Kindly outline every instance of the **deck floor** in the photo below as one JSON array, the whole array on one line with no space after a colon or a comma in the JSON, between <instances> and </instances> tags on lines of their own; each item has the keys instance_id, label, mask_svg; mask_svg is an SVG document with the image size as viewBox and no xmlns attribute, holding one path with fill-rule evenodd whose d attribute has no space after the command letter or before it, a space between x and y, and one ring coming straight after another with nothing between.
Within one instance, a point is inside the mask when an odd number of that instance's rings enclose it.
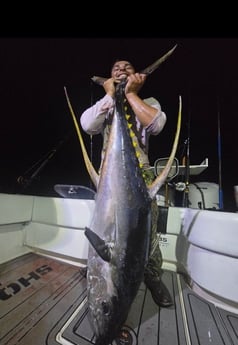
<instances>
[{"instance_id":1,"label":"deck floor","mask_svg":"<svg viewBox=\"0 0 238 345\"><path fill-rule=\"evenodd\" d=\"M0 345L60 345L83 345L94 344L93 333L88 320L86 290L86 280L83 276L80 268L51 258L31 253L0 266ZM163 279L169 289L174 300L174 305L169 308L158 308L153 301L149 291L142 284L123 329L121 338L114 341L112 345L238 345L238 314L220 308L202 298L187 286L182 276L174 272L165 271Z\"/></svg>"}]
</instances>

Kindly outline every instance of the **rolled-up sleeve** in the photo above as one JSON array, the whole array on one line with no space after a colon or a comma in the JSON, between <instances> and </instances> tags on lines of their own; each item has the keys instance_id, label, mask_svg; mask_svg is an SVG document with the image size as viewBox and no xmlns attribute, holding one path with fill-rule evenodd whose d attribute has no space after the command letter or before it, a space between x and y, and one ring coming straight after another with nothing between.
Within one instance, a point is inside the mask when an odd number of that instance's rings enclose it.
<instances>
[{"instance_id":1,"label":"rolled-up sleeve","mask_svg":"<svg viewBox=\"0 0 238 345\"><path fill-rule=\"evenodd\" d=\"M98 101L91 107L85 110L82 114L80 118L80 122L82 127L85 132L91 135L97 134L101 132L103 130L103 126L106 116L107 118L108 113L112 111L114 107L114 101L112 97L108 95L106 95Z\"/></svg>"},{"instance_id":2,"label":"rolled-up sleeve","mask_svg":"<svg viewBox=\"0 0 238 345\"><path fill-rule=\"evenodd\" d=\"M167 118L166 114L161 110L161 108L160 104L155 98L151 97L144 100L144 101L151 106L157 109L157 113L153 120L151 122L146 128L146 131L152 135L156 135L160 133L166 124Z\"/></svg>"}]
</instances>

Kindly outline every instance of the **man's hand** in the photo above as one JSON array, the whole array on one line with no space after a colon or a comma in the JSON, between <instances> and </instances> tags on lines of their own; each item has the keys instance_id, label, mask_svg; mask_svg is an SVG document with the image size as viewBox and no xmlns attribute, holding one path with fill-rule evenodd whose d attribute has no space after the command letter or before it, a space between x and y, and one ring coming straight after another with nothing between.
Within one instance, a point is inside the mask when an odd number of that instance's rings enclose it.
<instances>
[{"instance_id":1,"label":"man's hand","mask_svg":"<svg viewBox=\"0 0 238 345\"><path fill-rule=\"evenodd\" d=\"M146 79L146 75L144 74L136 73L128 76L127 81L128 79L125 89L125 94L132 93L137 94L142 87Z\"/></svg>"},{"instance_id":2,"label":"man's hand","mask_svg":"<svg viewBox=\"0 0 238 345\"><path fill-rule=\"evenodd\" d=\"M112 97L114 97L115 93L115 80L112 78L110 78L106 80L103 84L104 89L106 93L107 94L111 96Z\"/></svg>"}]
</instances>

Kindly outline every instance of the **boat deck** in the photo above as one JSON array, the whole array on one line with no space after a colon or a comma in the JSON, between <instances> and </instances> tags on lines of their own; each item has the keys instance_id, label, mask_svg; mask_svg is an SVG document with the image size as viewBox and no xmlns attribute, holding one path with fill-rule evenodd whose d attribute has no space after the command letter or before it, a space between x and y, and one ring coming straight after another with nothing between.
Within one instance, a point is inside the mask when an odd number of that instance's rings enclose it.
<instances>
[{"instance_id":1,"label":"boat deck","mask_svg":"<svg viewBox=\"0 0 238 345\"><path fill-rule=\"evenodd\" d=\"M0 266L0 345L41 345L78 344L83 345L94 344L93 333L88 320L86 290L86 280L83 275L81 268L44 256L32 253L18 258ZM131 311L121 333L121 338L114 341L112 345L183 345L187 344L194 345L238 345L238 313L228 311L216 306L212 303L205 300L188 287L182 275L174 272L164 271L163 279L174 299L174 305L169 308L160 308L153 302L149 290L142 284L137 296L132 306Z\"/></svg>"}]
</instances>

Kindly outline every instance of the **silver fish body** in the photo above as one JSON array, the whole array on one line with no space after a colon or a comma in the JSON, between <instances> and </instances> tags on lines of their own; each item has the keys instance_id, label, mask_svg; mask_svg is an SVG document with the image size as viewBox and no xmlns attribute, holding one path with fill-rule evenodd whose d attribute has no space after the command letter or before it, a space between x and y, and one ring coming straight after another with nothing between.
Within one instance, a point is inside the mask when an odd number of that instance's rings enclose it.
<instances>
[{"instance_id":1,"label":"silver fish body","mask_svg":"<svg viewBox=\"0 0 238 345\"><path fill-rule=\"evenodd\" d=\"M108 344L115 338L126 319L131 305L143 280L144 270L147 261L151 225L151 199L148 193L129 133L128 126L123 110L123 105L118 105L113 120L107 149L102 168L95 203L95 210L90 227L86 233L92 245L89 249L88 260L88 302L90 317L97 340L96 344Z\"/></svg>"}]
</instances>

